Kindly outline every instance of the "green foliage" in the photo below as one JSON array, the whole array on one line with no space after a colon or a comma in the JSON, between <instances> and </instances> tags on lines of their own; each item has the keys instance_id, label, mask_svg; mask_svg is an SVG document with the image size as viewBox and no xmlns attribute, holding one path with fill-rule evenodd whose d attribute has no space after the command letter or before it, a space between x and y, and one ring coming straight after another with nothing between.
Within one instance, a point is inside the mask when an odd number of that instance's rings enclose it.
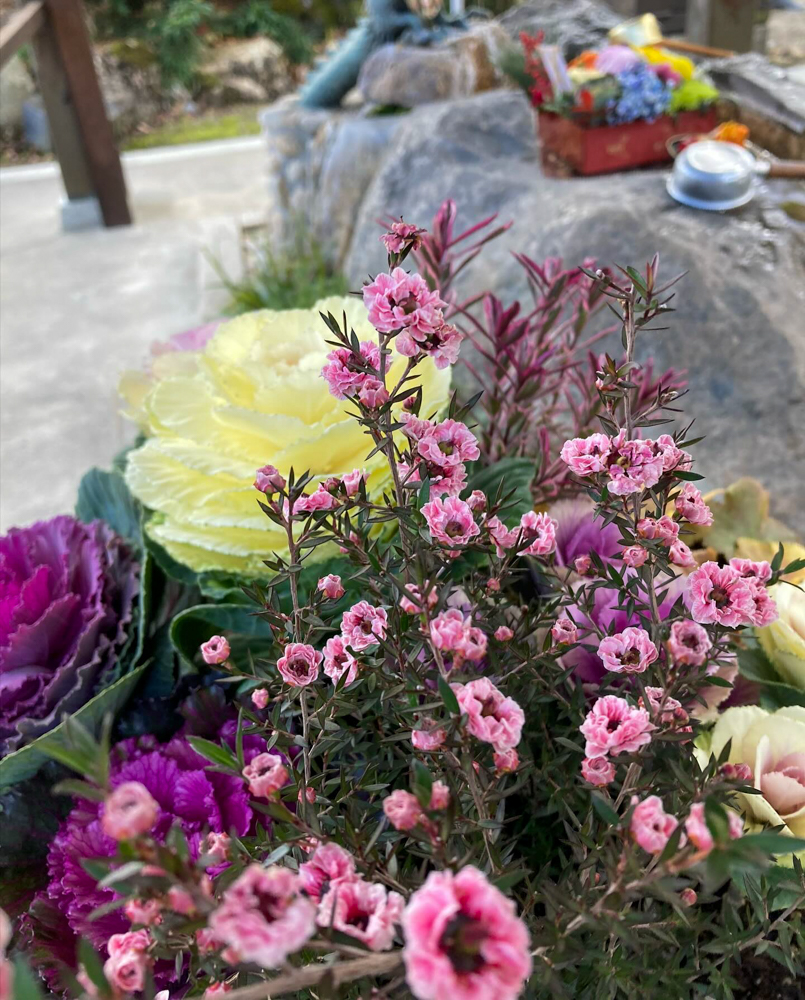
<instances>
[{"instance_id":1,"label":"green foliage","mask_svg":"<svg viewBox=\"0 0 805 1000\"><path fill-rule=\"evenodd\" d=\"M317 241L303 228L297 227L293 247L286 251L279 252L267 246L262 253L259 265L240 280L229 279L218 262L212 262L231 297L225 311L231 316L259 309L281 310L295 308L310 308L317 301L328 296L343 295L349 291L345 277L327 262Z\"/></svg>"},{"instance_id":2,"label":"green foliage","mask_svg":"<svg viewBox=\"0 0 805 1000\"><path fill-rule=\"evenodd\" d=\"M143 44L137 46L139 60L147 58L149 52L159 65L165 85L180 84L192 90L197 81L197 73L207 42L219 37L246 38L265 35L277 42L291 63L302 64L310 62L313 52L310 39L301 23L260 0L249 0L220 7L206 0L92 0L91 5L96 34L103 39L134 39Z\"/></svg>"},{"instance_id":3,"label":"green foliage","mask_svg":"<svg viewBox=\"0 0 805 1000\"><path fill-rule=\"evenodd\" d=\"M293 19L278 13L262 0L249 0L232 8L232 13L221 19L218 26L222 34L246 38L263 35L278 43L289 60L295 64L306 64L311 61L313 53L312 45L309 38Z\"/></svg>"},{"instance_id":4,"label":"green foliage","mask_svg":"<svg viewBox=\"0 0 805 1000\"><path fill-rule=\"evenodd\" d=\"M77 518L86 523L99 519L105 521L118 534L129 541L138 543L140 536L140 508L130 493L120 472L115 470L105 471L98 468L92 468L81 478L75 512Z\"/></svg>"}]
</instances>

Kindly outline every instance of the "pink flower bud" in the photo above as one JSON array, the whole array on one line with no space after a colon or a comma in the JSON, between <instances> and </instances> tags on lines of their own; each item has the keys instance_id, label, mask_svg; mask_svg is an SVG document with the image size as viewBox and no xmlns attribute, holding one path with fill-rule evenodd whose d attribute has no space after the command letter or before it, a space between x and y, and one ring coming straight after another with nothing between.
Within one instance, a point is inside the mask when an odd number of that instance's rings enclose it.
<instances>
[{"instance_id":1,"label":"pink flower bud","mask_svg":"<svg viewBox=\"0 0 805 1000\"><path fill-rule=\"evenodd\" d=\"M500 583L499 579L493 577L488 580L486 586L487 590L491 593L496 593L500 591Z\"/></svg>"},{"instance_id":2,"label":"pink flower bud","mask_svg":"<svg viewBox=\"0 0 805 1000\"><path fill-rule=\"evenodd\" d=\"M251 698L252 704L259 710L265 709L268 703L269 697L268 691L264 688L260 688L252 691Z\"/></svg>"},{"instance_id":3,"label":"pink flower bud","mask_svg":"<svg viewBox=\"0 0 805 1000\"><path fill-rule=\"evenodd\" d=\"M577 574L581 576L585 576L590 573L592 566L592 562L589 555L583 555L576 558L574 562L574 568Z\"/></svg>"},{"instance_id":4,"label":"pink flower bud","mask_svg":"<svg viewBox=\"0 0 805 1000\"><path fill-rule=\"evenodd\" d=\"M275 798L275 794L289 782L289 774L281 759L277 754L269 753L262 753L255 757L242 771L243 777L248 781L250 793L256 797Z\"/></svg>"},{"instance_id":5,"label":"pink flower bud","mask_svg":"<svg viewBox=\"0 0 805 1000\"><path fill-rule=\"evenodd\" d=\"M204 662L210 665L217 665L225 662L229 657L231 652L229 643L223 636L215 635L210 638L207 642L202 644L200 648Z\"/></svg>"},{"instance_id":6,"label":"pink flower bud","mask_svg":"<svg viewBox=\"0 0 805 1000\"><path fill-rule=\"evenodd\" d=\"M275 467L269 464L257 470L254 488L263 493L269 495L285 487L286 481L279 473Z\"/></svg>"},{"instance_id":7,"label":"pink flower bud","mask_svg":"<svg viewBox=\"0 0 805 1000\"><path fill-rule=\"evenodd\" d=\"M514 633L508 626L502 625L495 630L494 637L500 642L509 642L513 637Z\"/></svg>"},{"instance_id":8,"label":"pink flower bud","mask_svg":"<svg viewBox=\"0 0 805 1000\"><path fill-rule=\"evenodd\" d=\"M328 600L337 600L343 596L345 592L340 576L334 574L330 574L319 579L317 588Z\"/></svg>"},{"instance_id":9,"label":"pink flower bud","mask_svg":"<svg viewBox=\"0 0 805 1000\"><path fill-rule=\"evenodd\" d=\"M493 758L495 768L498 774L513 773L519 765L519 757L517 751L512 748L504 750L495 750Z\"/></svg>"},{"instance_id":10,"label":"pink flower bud","mask_svg":"<svg viewBox=\"0 0 805 1000\"><path fill-rule=\"evenodd\" d=\"M298 801L301 803L304 799L310 804L315 803L317 797L315 790L309 786L303 791L300 787L298 794Z\"/></svg>"},{"instance_id":11,"label":"pink flower bud","mask_svg":"<svg viewBox=\"0 0 805 1000\"><path fill-rule=\"evenodd\" d=\"M229 859L230 845L231 841L229 835L225 833L210 832L207 836L205 846L205 853L215 857L222 863Z\"/></svg>"},{"instance_id":12,"label":"pink flower bud","mask_svg":"<svg viewBox=\"0 0 805 1000\"><path fill-rule=\"evenodd\" d=\"M567 617L562 615L551 628L551 634L555 642L559 644L569 645L576 642L578 633L575 624Z\"/></svg>"},{"instance_id":13,"label":"pink flower bud","mask_svg":"<svg viewBox=\"0 0 805 1000\"><path fill-rule=\"evenodd\" d=\"M622 553L622 559L625 565L633 568L637 568L643 565L646 561L648 554L646 549L639 545L633 545L625 548Z\"/></svg>"},{"instance_id":14,"label":"pink flower bud","mask_svg":"<svg viewBox=\"0 0 805 1000\"><path fill-rule=\"evenodd\" d=\"M447 808L450 803L450 794L449 787L441 781L434 781L432 787L432 791L429 805L429 809L434 810L442 810Z\"/></svg>"},{"instance_id":15,"label":"pink flower bud","mask_svg":"<svg viewBox=\"0 0 805 1000\"><path fill-rule=\"evenodd\" d=\"M420 823L423 818L422 810L416 797L409 792L402 790L396 790L383 800L384 813L394 828L403 831L410 831Z\"/></svg>"},{"instance_id":16,"label":"pink flower bud","mask_svg":"<svg viewBox=\"0 0 805 1000\"><path fill-rule=\"evenodd\" d=\"M698 898L697 893L690 887L683 889L680 893L680 899L683 904L687 906L692 906L696 904Z\"/></svg>"},{"instance_id":17,"label":"pink flower bud","mask_svg":"<svg viewBox=\"0 0 805 1000\"><path fill-rule=\"evenodd\" d=\"M159 814L159 806L145 786L138 782L125 782L116 788L105 800L102 818L102 828L107 835L118 841L132 838L150 831L153 827Z\"/></svg>"}]
</instances>

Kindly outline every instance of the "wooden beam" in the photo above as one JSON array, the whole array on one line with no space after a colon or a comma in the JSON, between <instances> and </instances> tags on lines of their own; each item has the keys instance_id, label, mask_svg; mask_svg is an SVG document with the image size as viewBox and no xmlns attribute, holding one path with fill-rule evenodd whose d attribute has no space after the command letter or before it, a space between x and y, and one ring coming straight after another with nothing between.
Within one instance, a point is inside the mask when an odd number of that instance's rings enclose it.
<instances>
[{"instance_id":1,"label":"wooden beam","mask_svg":"<svg viewBox=\"0 0 805 1000\"><path fill-rule=\"evenodd\" d=\"M0 70L21 47L32 40L34 36L45 23L44 5L42 0L32 0L14 14L0 30Z\"/></svg>"},{"instance_id":2,"label":"wooden beam","mask_svg":"<svg viewBox=\"0 0 805 1000\"><path fill-rule=\"evenodd\" d=\"M65 75L70 102L77 124L87 168L106 226L128 225L132 222L127 200L125 180L111 125L107 116L93 60L92 49L81 0L45 0L47 15L47 28L52 34Z\"/></svg>"}]
</instances>

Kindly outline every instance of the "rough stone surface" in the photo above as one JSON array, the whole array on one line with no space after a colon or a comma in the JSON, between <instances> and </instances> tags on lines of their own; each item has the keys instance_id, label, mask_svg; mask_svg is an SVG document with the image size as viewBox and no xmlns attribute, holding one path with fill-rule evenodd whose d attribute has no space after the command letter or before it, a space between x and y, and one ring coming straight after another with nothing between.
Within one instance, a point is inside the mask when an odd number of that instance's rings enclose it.
<instances>
[{"instance_id":1,"label":"rough stone surface","mask_svg":"<svg viewBox=\"0 0 805 1000\"><path fill-rule=\"evenodd\" d=\"M225 107L231 104L240 103L251 103L264 104L269 102L269 96L265 88L255 80L244 76L230 75L221 78L212 90L207 93L205 103L215 106Z\"/></svg>"},{"instance_id":2,"label":"rough stone surface","mask_svg":"<svg viewBox=\"0 0 805 1000\"><path fill-rule=\"evenodd\" d=\"M365 99L379 105L398 105L411 108L422 104L464 96L501 86L504 82L495 60L509 37L498 25L489 24L479 26L433 49L391 44L381 46L363 64L357 86Z\"/></svg>"},{"instance_id":3,"label":"rough stone surface","mask_svg":"<svg viewBox=\"0 0 805 1000\"><path fill-rule=\"evenodd\" d=\"M604 41L609 30L623 19L605 4L594 0L536 0L516 5L498 19L500 25L515 41L522 30L532 35L540 30L544 31L546 43L561 45L566 55L573 55L585 48L592 47Z\"/></svg>"},{"instance_id":4,"label":"rough stone surface","mask_svg":"<svg viewBox=\"0 0 805 1000\"><path fill-rule=\"evenodd\" d=\"M220 100L220 90L227 87L233 88L238 78L248 80L261 87L262 98L247 97L246 100L274 100L292 90L295 83L291 68L278 43L264 37L230 41L216 46L200 68L200 78L209 82L207 88L213 100ZM256 95L256 91L252 86L251 93Z\"/></svg>"},{"instance_id":5,"label":"rough stone surface","mask_svg":"<svg viewBox=\"0 0 805 1000\"><path fill-rule=\"evenodd\" d=\"M708 477L708 487L725 484L743 475L754 475L773 491L776 514L805 533L805 512L801 497L805 476L805 314L805 228L774 212L774 203L801 196L790 182L772 181L747 208L727 214L697 212L671 202L665 191L663 170L565 180L544 178L539 171L531 110L521 94L495 91L462 100L420 108L406 118L362 204L346 265L348 280L357 287L366 274L384 266L377 219L391 214L426 227L447 196L457 199L461 223L471 224L494 212L515 224L464 271L458 292L493 290L504 300L527 297L527 287L510 251L519 250L537 259L556 254L573 263L594 255L602 264L631 263L640 266L659 250L664 274L688 273L681 284L671 328L643 346L662 365L688 369L690 392L685 401L686 413L708 437L696 449L701 471Z\"/></svg>"},{"instance_id":6,"label":"rough stone surface","mask_svg":"<svg viewBox=\"0 0 805 1000\"><path fill-rule=\"evenodd\" d=\"M36 90L35 84L22 59L17 53L0 71L0 131L17 130L22 127L23 106L26 100L32 97Z\"/></svg>"},{"instance_id":7,"label":"rough stone surface","mask_svg":"<svg viewBox=\"0 0 805 1000\"><path fill-rule=\"evenodd\" d=\"M320 240L325 257L334 264L340 264L346 251L363 196L387 152L392 138L405 119L399 116L375 116L304 108L292 97L276 103L263 114L261 121L268 148L268 167L271 214L270 227L276 243L292 246L294 230L299 227L306 228Z\"/></svg>"},{"instance_id":8,"label":"rough stone surface","mask_svg":"<svg viewBox=\"0 0 805 1000\"><path fill-rule=\"evenodd\" d=\"M160 72L152 53L139 42L122 41L95 46L94 59L108 117L118 131L125 133L142 121L150 119L169 108L176 99L176 93L166 91L162 83Z\"/></svg>"}]
</instances>

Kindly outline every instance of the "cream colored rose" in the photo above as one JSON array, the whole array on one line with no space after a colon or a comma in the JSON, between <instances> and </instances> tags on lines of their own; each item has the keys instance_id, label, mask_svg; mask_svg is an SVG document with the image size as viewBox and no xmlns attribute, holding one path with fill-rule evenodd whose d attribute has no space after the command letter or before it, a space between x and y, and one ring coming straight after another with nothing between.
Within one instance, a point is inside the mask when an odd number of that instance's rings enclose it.
<instances>
[{"instance_id":1,"label":"cream colored rose","mask_svg":"<svg viewBox=\"0 0 805 1000\"><path fill-rule=\"evenodd\" d=\"M750 825L782 826L785 833L805 839L805 707L791 706L770 713L756 705L729 708L720 716L712 732L711 752L716 758L731 739L729 762L747 764L752 770L752 784L762 793L758 795L741 795L741 806Z\"/></svg>"},{"instance_id":2,"label":"cream colored rose","mask_svg":"<svg viewBox=\"0 0 805 1000\"><path fill-rule=\"evenodd\" d=\"M775 601L779 616L777 620L770 625L756 631L760 644L783 680L801 690L805 690L805 592L786 583L780 583L771 588L769 592Z\"/></svg>"},{"instance_id":3,"label":"cream colored rose","mask_svg":"<svg viewBox=\"0 0 805 1000\"><path fill-rule=\"evenodd\" d=\"M130 455L125 477L134 495L154 512L146 531L177 560L197 571L229 571L255 576L267 574L262 561L288 549L284 533L261 512L253 483L257 469L271 463L284 475L309 471L318 480L365 468L369 492L381 491L390 479L385 458L379 454L366 461L373 444L355 418L347 415L354 405L333 398L321 374L332 337L318 314L329 311L340 320L343 314L360 340L377 340L363 303L357 297L324 299L308 310L256 311L222 324L202 349L159 357L146 377L125 377L120 389L149 439ZM423 416L444 410L449 396L450 368L440 372L429 358L415 369L423 394ZM407 360L396 356L388 377L391 385L400 377Z\"/></svg>"}]
</instances>

